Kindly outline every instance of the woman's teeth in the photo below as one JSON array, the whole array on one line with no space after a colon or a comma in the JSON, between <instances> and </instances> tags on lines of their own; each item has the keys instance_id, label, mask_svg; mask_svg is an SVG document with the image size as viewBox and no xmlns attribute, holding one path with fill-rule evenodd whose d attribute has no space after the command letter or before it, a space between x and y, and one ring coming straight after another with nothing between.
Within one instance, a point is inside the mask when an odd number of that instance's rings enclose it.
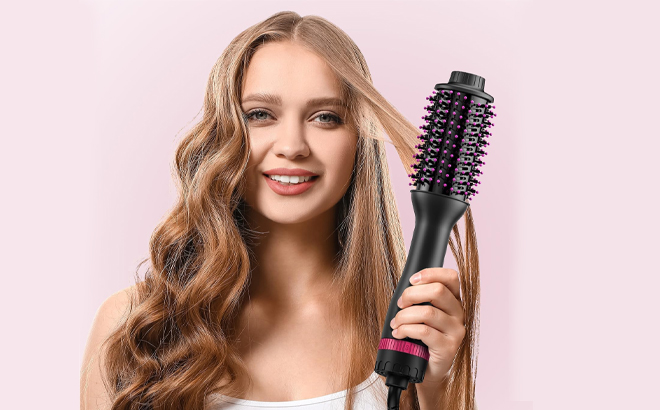
<instances>
[{"instance_id":1,"label":"woman's teeth","mask_svg":"<svg viewBox=\"0 0 660 410\"><path fill-rule=\"evenodd\" d=\"M277 181L284 185L293 185L308 181L313 177L309 176L298 176L278 175L270 175L269 177L273 180Z\"/></svg>"}]
</instances>

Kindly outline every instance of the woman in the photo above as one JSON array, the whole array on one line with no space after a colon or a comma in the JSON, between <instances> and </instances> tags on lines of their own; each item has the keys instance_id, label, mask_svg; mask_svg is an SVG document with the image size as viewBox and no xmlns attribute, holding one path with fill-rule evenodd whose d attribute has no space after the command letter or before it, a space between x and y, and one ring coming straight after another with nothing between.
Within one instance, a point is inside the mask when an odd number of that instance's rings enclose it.
<instances>
[{"instance_id":1,"label":"woman","mask_svg":"<svg viewBox=\"0 0 660 410\"><path fill-rule=\"evenodd\" d=\"M374 407L386 409L384 378L373 372L378 343L388 305L405 263L405 252L380 127L389 135L407 169L412 164L419 131L376 91L362 53L343 31L320 17L280 12L240 33L229 45L212 70L207 87L203 118L185 137L175 153L181 199L154 232L150 242L150 268L143 281L108 298L97 313L85 353L81 383L81 405L87 409L223 409L240 399L256 402L278 402L279 407L313 402L309 409L330 399L341 399L349 410L374 400ZM392 325L400 330L397 337L422 339L428 345L431 357L424 381L401 392L401 409L474 409L473 347L478 293L478 266L470 208L466 213L467 246L464 255L457 227L450 244L462 275L461 285L456 270L437 268L422 271L422 281L403 292L402 308ZM415 306L426 300L443 307Z\"/></svg>"}]
</instances>

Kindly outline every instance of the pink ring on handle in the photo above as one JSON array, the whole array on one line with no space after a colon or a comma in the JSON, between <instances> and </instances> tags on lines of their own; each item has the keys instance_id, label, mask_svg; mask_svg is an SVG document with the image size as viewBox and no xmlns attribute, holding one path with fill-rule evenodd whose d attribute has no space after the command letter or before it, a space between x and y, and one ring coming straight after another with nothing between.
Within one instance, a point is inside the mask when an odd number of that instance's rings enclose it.
<instances>
[{"instance_id":1,"label":"pink ring on handle","mask_svg":"<svg viewBox=\"0 0 660 410\"><path fill-rule=\"evenodd\" d=\"M430 356L427 347L421 346L420 345L403 340L398 339L382 338L379 344L378 350L384 349L385 350L393 350L417 356L422 358L428 361Z\"/></svg>"}]
</instances>

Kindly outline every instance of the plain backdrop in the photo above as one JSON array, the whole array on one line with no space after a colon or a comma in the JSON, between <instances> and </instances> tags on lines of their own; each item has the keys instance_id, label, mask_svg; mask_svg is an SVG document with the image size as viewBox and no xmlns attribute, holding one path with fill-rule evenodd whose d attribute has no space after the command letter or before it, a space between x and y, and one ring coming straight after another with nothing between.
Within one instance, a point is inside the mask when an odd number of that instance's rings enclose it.
<instances>
[{"instance_id":1,"label":"plain backdrop","mask_svg":"<svg viewBox=\"0 0 660 410\"><path fill-rule=\"evenodd\" d=\"M421 125L427 95L455 69L485 76L487 92L494 96L497 115L479 192L472 202L481 259L481 321L476 396L481 410L660 409L654 393L659 382L658 219L658 57L657 3L629 1L354 1L23 1L3 2L0 11L2 140L0 162L2 181L1 226L2 409L77 409L82 352L96 309L109 295L132 284L138 262L147 256L149 236L176 198L171 169L175 145L199 114L210 68L234 36L278 11L288 10L325 17L350 35L365 55L377 89L415 124ZM388 145L389 164L408 250L414 226L407 175L392 146ZM456 267L449 251L446 266Z\"/></svg>"}]
</instances>

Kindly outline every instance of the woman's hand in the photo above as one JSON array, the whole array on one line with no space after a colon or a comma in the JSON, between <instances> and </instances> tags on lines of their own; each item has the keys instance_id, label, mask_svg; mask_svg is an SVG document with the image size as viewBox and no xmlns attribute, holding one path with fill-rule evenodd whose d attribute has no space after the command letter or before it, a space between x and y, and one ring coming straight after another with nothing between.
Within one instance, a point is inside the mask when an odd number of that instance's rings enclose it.
<instances>
[{"instance_id":1,"label":"woman's hand","mask_svg":"<svg viewBox=\"0 0 660 410\"><path fill-rule=\"evenodd\" d=\"M444 382L460 345L466 333L463 308L460 302L460 288L458 272L452 269L444 268L426 268L413 275L410 280L413 285L405 289L397 304L401 309L392 320L390 325L393 329L393 336L399 340L407 337L420 340L428 346L429 354L429 361L423 382L419 384L417 388L439 388ZM411 306L428 301L433 305Z\"/></svg>"}]
</instances>

